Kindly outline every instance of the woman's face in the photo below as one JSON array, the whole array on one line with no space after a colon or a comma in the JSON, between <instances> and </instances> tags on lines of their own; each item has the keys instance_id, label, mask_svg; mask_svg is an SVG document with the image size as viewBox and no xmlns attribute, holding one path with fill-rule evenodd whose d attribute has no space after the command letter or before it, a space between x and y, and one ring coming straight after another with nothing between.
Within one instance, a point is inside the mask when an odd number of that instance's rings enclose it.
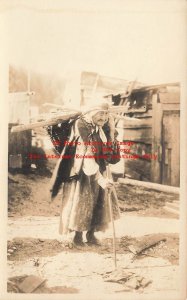
<instances>
[{"instance_id":1,"label":"woman's face","mask_svg":"<svg viewBox=\"0 0 187 300\"><path fill-rule=\"evenodd\" d=\"M100 111L98 112L94 115L92 117L93 123L98 126L102 126L101 127L108 121L109 115L107 111Z\"/></svg>"}]
</instances>

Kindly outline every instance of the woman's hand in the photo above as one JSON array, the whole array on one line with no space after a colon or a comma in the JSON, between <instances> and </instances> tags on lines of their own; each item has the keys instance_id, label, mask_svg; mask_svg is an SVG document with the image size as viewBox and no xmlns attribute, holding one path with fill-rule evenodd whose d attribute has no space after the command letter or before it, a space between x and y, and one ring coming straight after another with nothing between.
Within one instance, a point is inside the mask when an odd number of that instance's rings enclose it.
<instances>
[{"instance_id":1,"label":"woman's hand","mask_svg":"<svg viewBox=\"0 0 187 300\"><path fill-rule=\"evenodd\" d=\"M113 187L114 186L114 182L110 179L107 179L106 186L107 189L109 189Z\"/></svg>"},{"instance_id":2,"label":"woman's hand","mask_svg":"<svg viewBox=\"0 0 187 300\"><path fill-rule=\"evenodd\" d=\"M98 184L104 189L109 189L113 187L114 185L114 183L111 179L105 178L102 176L98 179Z\"/></svg>"}]
</instances>

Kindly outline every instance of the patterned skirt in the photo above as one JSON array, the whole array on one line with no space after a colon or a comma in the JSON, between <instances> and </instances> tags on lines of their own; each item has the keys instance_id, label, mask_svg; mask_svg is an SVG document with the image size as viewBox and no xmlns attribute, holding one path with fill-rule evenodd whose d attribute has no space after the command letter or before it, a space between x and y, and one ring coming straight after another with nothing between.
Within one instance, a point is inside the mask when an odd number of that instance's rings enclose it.
<instances>
[{"instance_id":1,"label":"patterned skirt","mask_svg":"<svg viewBox=\"0 0 187 300\"><path fill-rule=\"evenodd\" d=\"M92 229L96 231L105 231L111 221L108 197L108 193L100 187L95 179L95 175L89 176L82 174L79 180L73 180L69 182L64 183L63 187L62 204L60 218L60 226L59 230L60 234L66 234L72 231L88 231ZM111 193L112 211L114 220L119 219L120 215L117 200L113 193Z\"/></svg>"}]
</instances>

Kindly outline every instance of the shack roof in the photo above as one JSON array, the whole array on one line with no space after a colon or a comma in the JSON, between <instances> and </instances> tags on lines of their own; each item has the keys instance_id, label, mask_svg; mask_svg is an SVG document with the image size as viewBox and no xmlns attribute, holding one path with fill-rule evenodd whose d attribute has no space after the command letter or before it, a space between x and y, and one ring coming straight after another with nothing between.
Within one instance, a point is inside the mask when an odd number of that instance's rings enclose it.
<instances>
[{"instance_id":1,"label":"shack roof","mask_svg":"<svg viewBox=\"0 0 187 300\"><path fill-rule=\"evenodd\" d=\"M148 90L158 90L162 88L175 86L178 87L180 86L180 83L178 82L174 82L176 83L165 83L156 85L152 85L144 86L133 89L133 92L150 91Z\"/></svg>"}]
</instances>

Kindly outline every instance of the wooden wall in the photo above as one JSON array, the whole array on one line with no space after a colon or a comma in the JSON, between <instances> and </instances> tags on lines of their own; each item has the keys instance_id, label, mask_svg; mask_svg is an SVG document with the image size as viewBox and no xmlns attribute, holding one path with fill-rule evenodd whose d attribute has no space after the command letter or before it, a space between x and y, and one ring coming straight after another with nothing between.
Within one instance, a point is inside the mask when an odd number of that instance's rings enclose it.
<instances>
[{"instance_id":1,"label":"wooden wall","mask_svg":"<svg viewBox=\"0 0 187 300\"><path fill-rule=\"evenodd\" d=\"M132 146L132 153L137 154L150 153L157 155L157 160L149 159L125 160L125 172L132 176L132 178L175 186L179 186L180 170L180 142L179 138L180 134L180 88L177 84L173 85L159 87L147 89L133 92L130 98L125 101L130 103L128 116L134 117L140 119L141 121L139 125L135 125L132 121L124 124L124 140L129 141L127 140L135 141L134 150Z\"/></svg>"}]
</instances>

